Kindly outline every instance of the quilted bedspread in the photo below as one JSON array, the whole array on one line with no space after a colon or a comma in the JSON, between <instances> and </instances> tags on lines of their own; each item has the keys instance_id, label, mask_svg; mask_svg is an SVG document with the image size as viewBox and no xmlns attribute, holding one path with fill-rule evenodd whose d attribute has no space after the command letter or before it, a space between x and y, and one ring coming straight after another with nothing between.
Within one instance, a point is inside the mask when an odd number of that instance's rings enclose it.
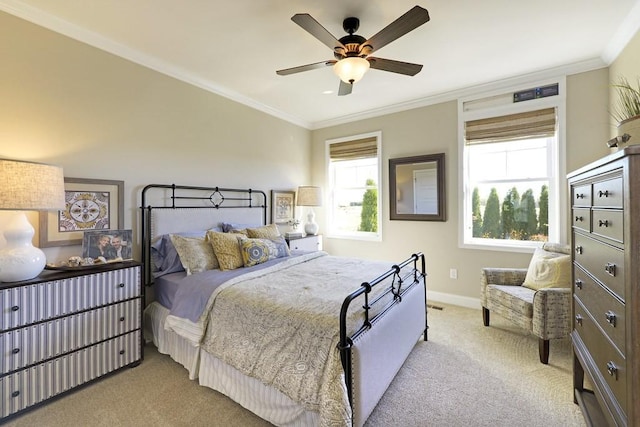
<instances>
[{"instance_id":1,"label":"quilted bedspread","mask_svg":"<svg viewBox=\"0 0 640 427\"><path fill-rule=\"evenodd\" d=\"M277 389L306 408L320 413L321 426L351 425L351 413L338 346L339 336L339 314L344 298L364 281L371 281L389 269L389 263L374 262L326 255L271 270L267 273L236 281L218 292L212 304L202 348L241 372ZM352 305L348 323L351 332L361 325L361 302ZM384 286L380 285L377 292L381 292Z\"/></svg>"}]
</instances>

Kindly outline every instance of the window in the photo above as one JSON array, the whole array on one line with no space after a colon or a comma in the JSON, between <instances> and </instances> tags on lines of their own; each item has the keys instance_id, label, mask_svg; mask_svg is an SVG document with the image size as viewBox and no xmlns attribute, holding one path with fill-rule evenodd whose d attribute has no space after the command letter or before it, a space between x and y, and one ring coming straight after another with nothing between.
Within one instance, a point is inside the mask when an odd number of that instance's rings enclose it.
<instances>
[{"instance_id":1,"label":"window","mask_svg":"<svg viewBox=\"0 0 640 427\"><path fill-rule=\"evenodd\" d=\"M327 141L329 204L328 215L328 236L337 237L371 240L381 240L381 202L380 133L374 133Z\"/></svg>"},{"instance_id":2,"label":"window","mask_svg":"<svg viewBox=\"0 0 640 427\"><path fill-rule=\"evenodd\" d=\"M463 193L462 226L463 246L522 248L537 246L543 241L559 241L561 235L560 206L559 125L559 99L535 100L528 103L513 103L495 108L496 99L492 98L485 109L479 101L467 111L462 112L462 152L463 166L462 171Z\"/></svg>"}]
</instances>

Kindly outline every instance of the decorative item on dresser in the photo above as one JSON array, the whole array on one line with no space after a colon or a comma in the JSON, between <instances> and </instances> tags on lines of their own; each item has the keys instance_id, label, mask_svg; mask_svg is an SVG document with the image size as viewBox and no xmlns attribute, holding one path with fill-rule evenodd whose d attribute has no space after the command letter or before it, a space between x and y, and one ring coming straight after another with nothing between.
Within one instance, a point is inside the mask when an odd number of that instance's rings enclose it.
<instances>
[{"instance_id":1,"label":"decorative item on dresser","mask_svg":"<svg viewBox=\"0 0 640 427\"><path fill-rule=\"evenodd\" d=\"M138 365L143 358L141 264L133 261L44 272L33 280L0 284L0 422L43 403L48 400L124 367Z\"/></svg>"},{"instance_id":2,"label":"decorative item on dresser","mask_svg":"<svg viewBox=\"0 0 640 427\"><path fill-rule=\"evenodd\" d=\"M320 187L312 186L299 186L297 194L297 205L305 207L315 207L322 206L322 192ZM318 225L315 221L315 214L312 208L310 209L307 216L307 222L304 226L305 233L308 235L316 235L319 229Z\"/></svg>"},{"instance_id":3,"label":"decorative item on dresser","mask_svg":"<svg viewBox=\"0 0 640 427\"><path fill-rule=\"evenodd\" d=\"M574 384L575 400L580 406L589 425L640 426L640 262L640 203L640 145L634 145L605 157L568 175L571 196L573 263L573 330L571 334L574 353ZM594 390L589 390L584 386L585 373Z\"/></svg>"}]
</instances>

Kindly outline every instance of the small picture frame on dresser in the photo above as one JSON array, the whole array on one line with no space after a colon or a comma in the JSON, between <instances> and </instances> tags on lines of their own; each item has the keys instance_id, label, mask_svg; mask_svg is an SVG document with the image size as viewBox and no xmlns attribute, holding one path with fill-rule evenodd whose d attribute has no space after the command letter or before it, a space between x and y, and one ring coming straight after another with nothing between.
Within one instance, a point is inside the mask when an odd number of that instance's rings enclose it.
<instances>
[{"instance_id":1,"label":"small picture frame on dresser","mask_svg":"<svg viewBox=\"0 0 640 427\"><path fill-rule=\"evenodd\" d=\"M112 230L90 231L84 233L82 244L82 258L90 258L104 262L117 262L132 259L132 230Z\"/></svg>"}]
</instances>

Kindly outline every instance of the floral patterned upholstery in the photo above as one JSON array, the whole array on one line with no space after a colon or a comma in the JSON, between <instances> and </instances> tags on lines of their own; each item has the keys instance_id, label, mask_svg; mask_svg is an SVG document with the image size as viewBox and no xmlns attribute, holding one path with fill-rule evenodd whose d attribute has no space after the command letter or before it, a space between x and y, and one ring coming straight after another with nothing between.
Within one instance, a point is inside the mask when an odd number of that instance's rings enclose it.
<instances>
[{"instance_id":1,"label":"floral patterned upholstery","mask_svg":"<svg viewBox=\"0 0 640 427\"><path fill-rule=\"evenodd\" d=\"M522 286L527 272L527 268L483 268L481 278L481 301L485 326L489 326L489 313L492 312L531 332L540 339L540 359L542 363L548 363L548 356L549 340L568 336L571 330L571 289L566 287L558 288L554 287L544 288L536 291ZM569 246L553 243L546 243L542 248L548 251L569 254L570 250Z\"/></svg>"}]
</instances>

